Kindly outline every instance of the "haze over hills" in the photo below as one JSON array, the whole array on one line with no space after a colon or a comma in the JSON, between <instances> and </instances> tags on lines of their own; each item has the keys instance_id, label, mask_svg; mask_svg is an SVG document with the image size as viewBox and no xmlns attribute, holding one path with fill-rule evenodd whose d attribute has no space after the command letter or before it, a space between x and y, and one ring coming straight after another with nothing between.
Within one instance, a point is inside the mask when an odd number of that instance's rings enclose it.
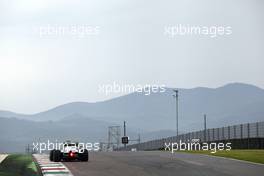
<instances>
[{"instance_id":1,"label":"haze over hills","mask_svg":"<svg viewBox=\"0 0 264 176\"><path fill-rule=\"evenodd\" d=\"M107 135L107 128L110 124L105 122L99 121L94 120L86 118L82 118L81 116L75 115L75 120L70 119L66 119L59 121L54 122L50 121L46 121L40 122L25 120L13 118L0 118L0 133L5 135L0 135L0 139L1 143L0 147L0 151L11 152L20 152L24 150L26 145L35 142L35 143L40 141L44 142L57 140L60 142L67 140L71 140L87 142L98 142L105 139Z\"/></svg>"},{"instance_id":2,"label":"haze over hills","mask_svg":"<svg viewBox=\"0 0 264 176\"><path fill-rule=\"evenodd\" d=\"M90 119L77 114L68 117L58 121L35 121L25 120L13 118L0 118L0 152L24 152L25 148L28 144L32 145L33 143L42 142L48 143L48 141L53 142L57 141L59 142L63 142L67 140L77 141L85 143L90 143L107 142L108 127L114 125L119 125L117 124L109 123L101 121ZM153 132L145 132L141 130L140 132L141 136L141 141L145 141L153 139L157 137L162 137L171 136L175 134L175 132L170 130ZM134 130L136 129L127 128L127 133L131 139L137 139L139 131Z\"/></svg>"},{"instance_id":3,"label":"haze over hills","mask_svg":"<svg viewBox=\"0 0 264 176\"><path fill-rule=\"evenodd\" d=\"M44 112L31 115L18 114L4 111L0 112L0 117L13 117L37 121L49 121L47 120L57 121L70 116L74 119L74 113L91 119L120 124L125 120L126 120L131 127L148 131L152 131L168 129L175 129L175 100L172 96L172 88L167 88L165 93L153 93L149 95L145 95L142 93L133 93L106 101L95 103L79 102L75 102L62 105ZM264 120L264 90L255 86L241 83L233 83L217 88L207 88L179 89L179 120L181 131L186 131L200 129L202 126L202 122L203 114L207 114L208 118L208 124L213 127L230 124Z\"/></svg>"},{"instance_id":4,"label":"haze over hills","mask_svg":"<svg viewBox=\"0 0 264 176\"><path fill-rule=\"evenodd\" d=\"M171 88L167 88L165 93L153 93L147 96L141 93L133 93L103 102L94 103L76 102L65 104L41 113L29 115L19 114L6 111L0 111L0 136L1 146L0 151L19 151L24 150L25 145L40 138L45 139L58 139L62 140L71 139L75 139L89 141L107 141L107 132L108 126L114 125L118 125L122 126L123 120L127 121L129 137L136 138L139 132L143 141L175 135L175 100L172 96L173 92ZM179 129L181 133L203 129L203 114L206 113L208 118L208 128L225 126L235 124L260 121L264 121L264 90L248 84L235 83L223 86L215 89L207 88L179 89Z\"/></svg>"}]
</instances>

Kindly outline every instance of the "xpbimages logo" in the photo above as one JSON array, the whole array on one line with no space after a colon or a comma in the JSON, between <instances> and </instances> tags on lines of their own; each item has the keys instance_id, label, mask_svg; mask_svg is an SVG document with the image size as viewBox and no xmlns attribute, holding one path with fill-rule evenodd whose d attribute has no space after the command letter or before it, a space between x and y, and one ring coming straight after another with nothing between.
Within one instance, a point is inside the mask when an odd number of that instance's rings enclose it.
<instances>
[{"instance_id":1,"label":"xpbimages logo","mask_svg":"<svg viewBox=\"0 0 264 176\"><path fill-rule=\"evenodd\" d=\"M201 36L208 36L211 38L215 38L221 36L228 36L232 34L232 27L230 26L219 25L215 26L207 26L201 25L203 26L195 25L183 24L179 24L177 25L169 25L164 27L164 35L169 37L172 38L178 36L188 36L186 35L192 36L196 35Z\"/></svg>"},{"instance_id":2,"label":"xpbimages logo","mask_svg":"<svg viewBox=\"0 0 264 176\"><path fill-rule=\"evenodd\" d=\"M42 153L45 151L50 151L55 149L56 150L60 150L62 151L66 149L64 148L70 147L68 146L74 147L81 149L81 151L85 151L83 150L85 149L89 151L99 151L100 149L100 143L73 143L69 144L64 142L65 143L59 142L57 140L54 142L47 140L47 142L34 142L32 143L33 149L33 151L37 152ZM72 144L73 144L75 145L73 146Z\"/></svg>"},{"instance_id":3,"label":"xpbimages logo","mask_svg":"<svg viewBox=\"0 0 264 176\"><path fill-rule=\"evenodd\" d=\"M98 92L103 94L108 95L112 93L131 93L135 92L142 93L145 95L149 95L152 93L164 93L166 90L166 88L164 84L160 85L156 84L143 84L145 85L139 84L135 84L137 85L131 84L122 84L115 82L114 82L110 84L103 84L98 86Z\"/></svg>"},{"instance_id":4,"label":"xpbimages logo","mask_svg":"<svg viewBox=\"0 0 264 176\"><path fill-rule=\"evenodd\" d=\"M164 148L165 146L165 151L169 151L172 153L176 152L177 151L194 151L198 150L207 151L211 151L211 153L216 153L218 149L219 150L227 150L227 151L231 150L231 143L221 143L223 142L215 143L214 142L208 143L204 142L200 143L199 140L200 139L193 139L193 140L185 142L181 141L181 140L178 142L172 142L166 143L165 141Z\"/></svg>"}]
</instances>

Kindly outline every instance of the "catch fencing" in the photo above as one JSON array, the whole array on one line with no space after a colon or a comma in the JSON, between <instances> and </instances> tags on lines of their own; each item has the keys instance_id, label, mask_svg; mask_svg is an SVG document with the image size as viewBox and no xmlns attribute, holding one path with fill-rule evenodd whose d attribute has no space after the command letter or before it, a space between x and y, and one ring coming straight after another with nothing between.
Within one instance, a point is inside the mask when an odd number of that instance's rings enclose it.
<instances>
[{"instance_id":1,"label":"catch fencing","mask_svg":"<svg viewBox=\"0 0 264 176\"><path fill-rule=\"evenodd\" d=\"M232 148L242 149L246 148L251 149L264 149L264 121L262 122L250 123L224 127L218 128L214 128L203 130L188 133L161 139L153 140L137 144L128 145L126 148L121 148L121 150L130 150L135 148L138 150L155 150L164 148L164 143L179 142L180 140L183 142L189 142L195 139L199 139L200 142L205 142L209 143L214 142L229 142L233 143Z\"/></svg>"}]
</instances>

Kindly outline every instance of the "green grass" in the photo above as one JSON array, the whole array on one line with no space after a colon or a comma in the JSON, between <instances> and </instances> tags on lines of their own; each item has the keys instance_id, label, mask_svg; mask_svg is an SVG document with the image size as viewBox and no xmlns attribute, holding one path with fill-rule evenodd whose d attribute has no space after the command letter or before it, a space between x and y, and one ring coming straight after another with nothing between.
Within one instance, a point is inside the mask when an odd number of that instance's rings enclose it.
<instances>
[{"instance_id":1,"label":"green grass","mask_svg":"<svg viewBox=\"0 0 264 176\"><path fill-rule=\"evenodd\" d=\"M185 151L183 152L202 154L217 156L225 157L230 158L236 159L253 162L257 163L261 163L264 164L264 150L232 150L228 151L224 150L222 151L218 151L215 153L210 153L210 151Z\"/></svg>"},{"instance_id":2,"label":"green grass","mask_svg":"<svg viewBox=\"0 0 264 176\"><path fill-rule=\"evenodd\" d=\"M19 154L12 154L8 156L7 157L0 165L0 176L37 176L37 170L36 166L32 160L32 156L31 155Z\"/></svg>"}]
</instances>

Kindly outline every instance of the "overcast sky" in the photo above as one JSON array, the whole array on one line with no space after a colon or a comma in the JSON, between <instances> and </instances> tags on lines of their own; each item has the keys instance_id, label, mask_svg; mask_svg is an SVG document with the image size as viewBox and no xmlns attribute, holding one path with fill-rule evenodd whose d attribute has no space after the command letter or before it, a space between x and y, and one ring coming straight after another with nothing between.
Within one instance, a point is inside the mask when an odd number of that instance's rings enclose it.
<instances>
[{"instance_id":1,"label":"overcast sky","mask_svg":"<svg viewBox=\"0 0 264 176\"><path fill-rule=\"evenodd\" d=\"M210 87L216 87L233 82L240 82L252 84L264 88L264 23L264 0L188 0L184 1L170 0L133 0L129 1L123 0L104 1L76 0L0 0L0 109L13 111L21 113L35 113L62 104L75 101L95 102L118 96L121 94L112 94L108 96L98 92L98 86L115 82L122 84L145 84L149 83L162 84L171 87L191 88L199 86ZM194 26L231 26L232 35L223 35L212 38L206 35L180 35L173 37L165 35L164 29L169 26L176 26L180 24ZM73 35L55 36L41 36L40 29L47 29L47 26L67 27L71 25L80 26L85 25L97 30L97 33L81 37L77 37Z\"/></svg>"}]
</instances>

